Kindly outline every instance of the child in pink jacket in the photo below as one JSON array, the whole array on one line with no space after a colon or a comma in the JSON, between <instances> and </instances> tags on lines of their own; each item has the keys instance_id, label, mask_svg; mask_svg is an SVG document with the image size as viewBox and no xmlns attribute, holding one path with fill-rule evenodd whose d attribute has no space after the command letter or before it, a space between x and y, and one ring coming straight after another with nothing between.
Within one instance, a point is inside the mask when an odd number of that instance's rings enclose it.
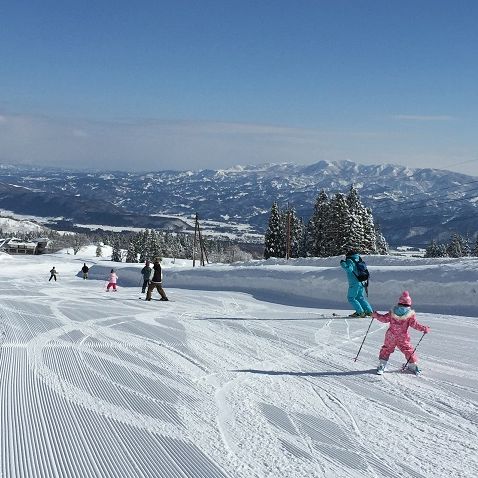
<instances>
[{"instance_id":1,"label":"child in pink jacket","mask_svg":"<svg viewBox=\"0 0 478 478\"><path fill-rule=\"evenodd\" d=\"M118 277L113 268L110 273L109 280L106 291L109 292L109 290L112 286L113 290L113 291L117 291L116 285Z\"/></svg>"},{"instance_id":2,"label":"child in pink jacket","mask_svg":"<svg viewBox=\"0 0 478 478\"><path fill-rule=\"evenodd\" d=\"M384 323L389 323L390 325L385 335L385 340L379 354L379 365L376 372L380 374L385 370L389 357L394 351L396 347L404 354L409 363L408 368L415 373L419 373L420 371L417 365L418 358L410 341L410 336L407 329L411 327L426 334L430 331L429 327L420 324L416 319L415 312L411 307L412 301L408 291L404 291L400 297L397 305L390 311L385 314L381 314L375 311L373 312L372 317Z\"/></svg>"}]
</instances>

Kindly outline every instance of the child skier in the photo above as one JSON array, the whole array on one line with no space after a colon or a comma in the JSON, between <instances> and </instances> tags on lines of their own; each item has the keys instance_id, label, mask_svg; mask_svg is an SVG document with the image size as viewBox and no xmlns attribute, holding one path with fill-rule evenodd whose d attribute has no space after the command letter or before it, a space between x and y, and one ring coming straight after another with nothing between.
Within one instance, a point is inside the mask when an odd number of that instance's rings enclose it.
<instances>
[{"instance_id":1,"label":"child skier","mask_svg":"<svg viewBox=\"0 0 478 478\"><path fill-rule=\"evenodd\" d=\"M115 269L111 269L110 275L108 280L109 280L106 290L108 293L111 286L113 289L113 291L117 291L116 285L118 277L114 270Z\"/></svg>"},{"instance_id":2,"label":"child skier","mask_svg":"<svg viewBox=\"0 0 478 478\"><path fill-rule=\"evenodd\" d=\"M377 374L382 374L385 370L389 357L394 351L397 346L409 362L408 369L412 371L416 374L420 373L417 363L418 358L410 341L410 336L407 329L411 327L426 334L430 331L430 327L420 324L416 319L415 312L411 307L412 301L408 291L404 291L398 301L398 305L393 307L393 309L385 314L381 314L375 311L373 312L372 317L377 320L384 323L389 323L390 325L385 335L385 340L379 354L379 364L377 370Z\"/></svg>"},{"instance_id":3,"label":"child skier","mask_svg":"<svg viewBox=\"0 0 478 478\"><path fill-rule=\"evenodd\" d=\"M50 271L50 276L49 281L51 281L53 277L54 281L57 281L57 276L58 272L56 270L54 266Z\"/></svg>"}]
</instances>

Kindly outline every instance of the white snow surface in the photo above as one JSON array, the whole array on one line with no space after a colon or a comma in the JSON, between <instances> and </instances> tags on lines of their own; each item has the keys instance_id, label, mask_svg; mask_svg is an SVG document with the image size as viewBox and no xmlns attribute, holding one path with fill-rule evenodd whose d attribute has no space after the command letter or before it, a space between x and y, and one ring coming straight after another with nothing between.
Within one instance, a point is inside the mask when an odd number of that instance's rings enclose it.
<instances>
[{"instance_id":1,"label":"white snow surface","mask_svg":"<svg viewBox=\"0 0 478 478\"><path fill-rule=\"evenodd\" d=\"M378 311L392 306L405 288L410 292L419 321L432 327L417 349L423 374L419 376L399 372L405 357L396 350L383 377L374 373L386 326L376 321L348 318L345 274L338 264L339 258L265 261L191 268L191 261L163 260L163 285L171 301L141 301L141 264L120 264L94 257L95 246L73 255L62 253L40 256L17 257L0 254L0 455L0 477L205 477L276 478L292 477L478 477L478 380L476 347L478 336L478 259L426 259L402 257L366 257L371 272L370 301ZM105 282L111 267L118 271L118 292L105 293ZM91 267L89 280L83 280L79 271L84 261ZM52 265L59 271L58 282L47 282ZM354 361L369 324L370 330L357 361ZM411 329L412 342L416 345L422 334Z\"/></svg>"}]
</instances>

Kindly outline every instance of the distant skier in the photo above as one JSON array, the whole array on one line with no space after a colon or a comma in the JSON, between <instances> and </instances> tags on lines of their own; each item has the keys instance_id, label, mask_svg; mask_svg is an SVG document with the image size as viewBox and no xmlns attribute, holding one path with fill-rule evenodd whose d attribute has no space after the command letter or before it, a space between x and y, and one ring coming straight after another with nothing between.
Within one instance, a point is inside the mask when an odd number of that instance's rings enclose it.
<instances>
[{"instance_id":1,"label":"distant skier","mask_svg":"<svg viewBox=\"0 0 478 478\"><path fill-rule=\"evenodd\" d=\"M161 296L161 301L167 301L169 300L166 295L162 287L162 272L160 263L162 258L155 258L154 261L153 268L151 272L150 278L150 282L148 288L146 298L147 301L151 301L152 292L156 288Z\"/></svg>"},{"instance_id":2,"label":"distant skier","mask_svg":"<svg viewBox=\"0 0 478 478\"><path fill-rule=\"evenodd\" d=\"M85 262L84 265L81 270L83 274L83 278L84 280L88 279L88 275L89 267L85 265L87 264Z\"/></svg>"},{"instance_id":3,"label":"distant skier","mask_svg":"<svg viewBox=\"0 0 478 478\"><path fill-rule=\"evenodd\" d=\"M145 293L148 286L150 282L150 278L152 269L151 269L149 260L146 260L145 265L141 270L141 273L143 277L142 293Z\"/></svg>"},{"instance_id":4,"label":"distant skier","mask_svg":"<svg viewBox=\"0 0 478 478\"><path fill-rule=\"evenodd\" d=\"M385 335L385 340L379 354L379 364L376 372L380 374L385 371L389 357L394 351L397 346L409 362L408 369L417 374L421 372L417 364L418 358L411 343L408 328L411 327L426 334L430 331L430 327L420 324L416 319L415 312L411 307L412 301L408 291L404 291L398 301L398 305L393 307L393 309L385 314L381 314L375 311L373 312L372 317L377 320L384 323L389 323L390 325Z\"/></svg>"},{"instance_id":5,"label":"distant skier","mask_svg":"<svg viewBox=\"0 0 478 478\"><path fill-rule=\"evenodd\" d=\"M107 286L106 291L109 292L109 290L112 286L114 292L118 291L116 286L118 277L113 268L111 270L108 281L109 281Z\"/></svg>"},{"instance_id":6,"label":"distant skier","mask_svg":"<svg viewBox=\"0 0 478 478\"><path fill-rule=\"evenodd\" d=\"M58 273L55 268L54 266L50 271L50 275L51 273L49 280L50 282L52 279L52 278L56 281L57 281L57 277L56 277Z\"/></svg>"},{"instance_id":7,"label":"distant skier","mask_svg":"<svg viewBox=\"0 0 478 478\"><path fill-rule=\"evenodd\" d=\"M365 287L358 277L358 264L361 259L359 254L355 251L351 251L346 254L346 259L340 261L341 267L346 271L348 280L348 292L347 296L348 302L354 307L355 312L350 315L350 317L364 317L372 315L372 308L368 301L365 298Z\"/></svg>"}]
</instances>

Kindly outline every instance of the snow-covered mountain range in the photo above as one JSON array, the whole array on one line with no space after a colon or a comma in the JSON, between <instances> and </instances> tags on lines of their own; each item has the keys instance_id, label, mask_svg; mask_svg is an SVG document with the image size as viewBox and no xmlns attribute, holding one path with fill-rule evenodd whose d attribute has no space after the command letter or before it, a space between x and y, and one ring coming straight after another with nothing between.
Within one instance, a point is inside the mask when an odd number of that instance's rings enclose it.
<instances>
[{"instance_id":1,"label":"snow-covered mountain range","mask_svg":"<svg viewBox=\"0 0 478 478\"><path fill-rule=\"evenodd\" d=\"M0 208L16 213L57 218L51 222L64 227L69 223L96 224L180 229L190 227L179 218L191 218L196 212L202 220L216 221L216 229L221 230L232 224L250 224L256 232L264 233L272 201L277 201L283 208L289 203L306 221L310 217L317 194L322 188L331 194L347 191L352 183L358 189L364 204L371 208L387 240L392 244L424 245L431 239L445 239L454 231L472 236L478 231L478 178L448 171L433 169L415 169L394 165L362 165L347 161L333 162L321 161L307 166L288 163L238 167L224 170L166 171L143 173L119 172L81 172L68 170L0 166Z\"/></svg>"}]
</instances>

